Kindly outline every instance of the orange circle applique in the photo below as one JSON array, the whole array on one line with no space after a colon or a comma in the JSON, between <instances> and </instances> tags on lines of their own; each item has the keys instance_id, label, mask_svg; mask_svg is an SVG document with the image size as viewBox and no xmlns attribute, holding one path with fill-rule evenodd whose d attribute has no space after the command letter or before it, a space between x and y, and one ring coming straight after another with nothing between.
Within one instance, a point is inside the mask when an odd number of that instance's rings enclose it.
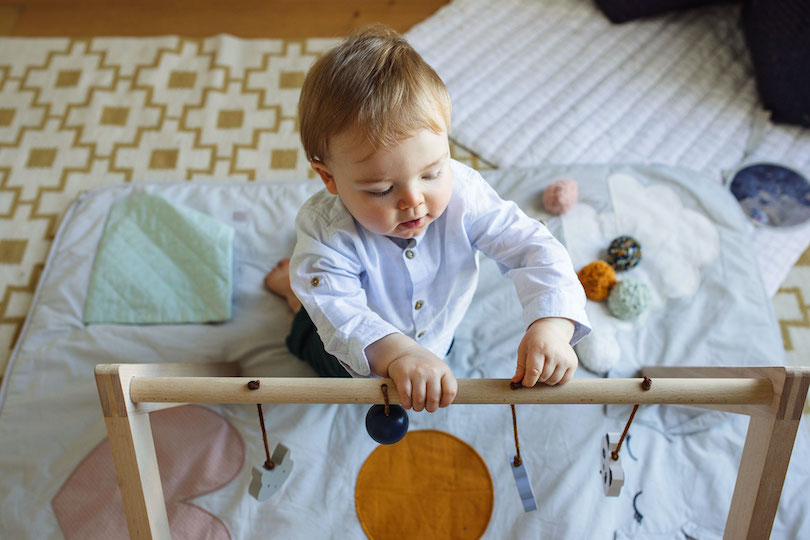
<instances>
[{"instance_id":1,"label":"orange circle applique","mask_svg":"<svg viewBox=\"0 0 810 540\"><path fill-rule=\"evenodd\" d=\"M465 442L447 433L434 430L410 431L401 441L392 445L381 445L371 453L359 471L355 493L356 510L360 522L367 536L373 540L412 538L480 538L488 527L493 507L493 487L487 466L477 452Z\"/></svg>"}]
</instances>

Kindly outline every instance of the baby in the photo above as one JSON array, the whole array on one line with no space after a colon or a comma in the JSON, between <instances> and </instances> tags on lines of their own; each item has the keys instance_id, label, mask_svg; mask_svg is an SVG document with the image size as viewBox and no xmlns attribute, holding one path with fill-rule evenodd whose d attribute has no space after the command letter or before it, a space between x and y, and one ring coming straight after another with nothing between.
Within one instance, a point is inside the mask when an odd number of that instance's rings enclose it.
<instances>
[{"instance_id":1,"label":"baby","mask_svg":"<svg viewBox=\"0 0 810 540\"><path fill-rule=\"evenodd\" d=\"M297 242L292 258L281 261L266 277L267 288L285 298L296 315L286 344L294 354L308 362L321 376L379 376L393 379L404 407L433 412L452 403L457 391L457 380L443 359L452 345L454 333L470 303L477 285L479 251L495 260L502 272L513 280L522 306L526 332L517 350L517 366L512 380L525 386L565 384L574 374L578 361L572 346L590 331L585 311L585 296L566 251L541 223L525 215L514 203L502 200L476 171L449 158L450 99L444 83L402 36L385 27L371 26L358 31L318 60L308 72L302 90L298 111L301 137L307 156L326 187L303 204L296 218Z\"/></svg>"}]
</instances>

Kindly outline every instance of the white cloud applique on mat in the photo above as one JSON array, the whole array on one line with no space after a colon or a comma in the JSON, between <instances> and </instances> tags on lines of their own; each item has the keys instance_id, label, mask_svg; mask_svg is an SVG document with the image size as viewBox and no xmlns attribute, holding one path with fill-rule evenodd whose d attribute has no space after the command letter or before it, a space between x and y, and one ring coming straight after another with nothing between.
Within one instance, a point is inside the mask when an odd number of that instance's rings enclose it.
<instances>
[{"instance_id":1,"label":"white cloud applique on mat","mask_svg":"<svg viewBox=\"0 0 810 540\"><path fill-rule=\"evenodd\" d=\"M715 260L719 252L719 236L715 225L704 215L685 207L675 191L667 186L656 184L645 185L629 174L617 173L609 176L607 180L613 212L598 213L594 207L582 202L561 216L567 246L576 270L593 261L606 258L606 250L612 240L620 235L628 235L637 239L642 246L642 260L636 267L628 271L615 273L618 280L630 278L647 283L653 296L647 311L634 321L623 321L611 315L606 302L587 301L586 309L594 332L577 347L582 364L596 373L605 373L618 360L620 349L616 335L618 330L629 331L643 325L650 311L666 307L667 300L691 296L697 292L701 281L701 268Z\"/></svg>"}]
</instances>

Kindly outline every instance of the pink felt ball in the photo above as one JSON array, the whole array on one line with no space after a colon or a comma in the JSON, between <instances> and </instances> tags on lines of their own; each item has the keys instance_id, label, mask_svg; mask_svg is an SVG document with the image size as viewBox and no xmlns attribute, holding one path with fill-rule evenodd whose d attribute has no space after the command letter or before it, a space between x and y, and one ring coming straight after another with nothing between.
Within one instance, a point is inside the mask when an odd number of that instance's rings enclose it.
<instances>
[{"instance_id":1,"label":"pink felt ball","mask_svg":"<svg viewBox=\"0 0 810 540\"><path fill-rule=\"evenodd\" d=\"M543 203L546 210L553 214L559 215L569 210L576 204L578 197L578 185L573 179L562 179L553 183L544 190L543 197Z\"/></svg>"}]
</instances>

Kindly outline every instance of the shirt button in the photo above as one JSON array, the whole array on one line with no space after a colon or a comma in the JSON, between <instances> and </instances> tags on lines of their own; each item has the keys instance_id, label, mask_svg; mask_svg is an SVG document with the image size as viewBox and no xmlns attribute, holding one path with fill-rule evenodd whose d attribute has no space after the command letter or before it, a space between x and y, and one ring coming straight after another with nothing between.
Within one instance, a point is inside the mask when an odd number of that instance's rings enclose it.
<instances>
[{"instance_id":1,"label":"shirt button","mask_svg":"<svg viewBox=\"0 0 810 540\"><path fill-rule=\"evenodd\" d=\"M421 301L417 301L415 305L415 309L418 310L422 308L423 304L424 303L420 300Z\"/></svg>"},{"instance_id":2,"label":"shirt button","mask_svg":"<svg viewBox=\"0 0 810 540\"><path fill-rule=\"evenodd\" d=\"M417 338L420 338L424 336L425 332L426 331L421 331L417 336Z\"/></svg>"},{"instance_id":3,"label":"shirt button","mask_svg":"<svg viewBox=\"0 0 810 540\"><path fill-rule=\"evenodd\" d=\"M311 284L313 287L317 287L320 283L320 281L319 277L313 277L311 280Z\"/></svg>"},{"instance_id":4,"label":"shirt button","mask_svg":"<svg viewBox=\"0 0 810 540\"><path fill-rule=\"evenodd\" d=\"M409 259L413 259L415 256L415 252L409 249L405 251L405 256Z\"/></svg>"}]
</instances>

